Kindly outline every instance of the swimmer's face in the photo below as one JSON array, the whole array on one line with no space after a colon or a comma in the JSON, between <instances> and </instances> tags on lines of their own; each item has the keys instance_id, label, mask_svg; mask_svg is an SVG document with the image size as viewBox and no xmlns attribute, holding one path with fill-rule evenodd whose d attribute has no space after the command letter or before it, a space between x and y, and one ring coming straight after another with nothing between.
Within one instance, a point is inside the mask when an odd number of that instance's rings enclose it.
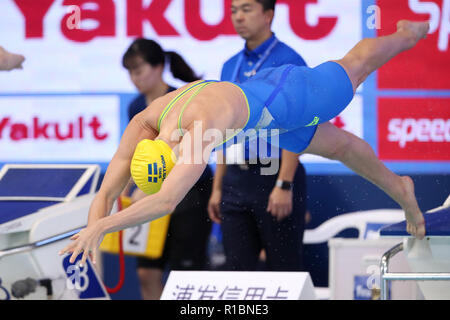
<instances>
[{"instance_id":1,"label":"swimmer's face","mask_svg":"<svg viewBox=\"0 0 450 320\"><path fill-rule=\"evenodd\" d=\"M270 28L274 13L273 10L268 10L264 11L263 5L255 0L232 0L231 11L231 16L232 22L237 33L246 40L252 40L258 37L258 35Z\"/></svg>"},{"instance_id":2,"label":"swimmer's face","mask_svg":"<svg viewBox=\"0 0 450 320\"><path fill-rule=\"evenodd\" d=\"M151 91L158 83L161 80L163 68L162 65L153 66L147 62L140 56L133 57L133 59L128 70L131 80L136 87L140 93L145 94Z\"/></svg>"}]
</instances>

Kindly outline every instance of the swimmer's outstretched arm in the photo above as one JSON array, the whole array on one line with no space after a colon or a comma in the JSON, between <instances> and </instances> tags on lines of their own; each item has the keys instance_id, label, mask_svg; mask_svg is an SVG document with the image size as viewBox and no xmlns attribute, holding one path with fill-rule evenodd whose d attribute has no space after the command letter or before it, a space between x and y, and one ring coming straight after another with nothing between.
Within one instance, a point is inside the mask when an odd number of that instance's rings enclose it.
<instances>
[{"instance_id":1,"label":"swimmer's outstretched arm","mask_svg":"<svg viewBox=\"0 0 450 320\"><path fill-rule=\"evenodd\" d=\"M88 226L109 214L113 206L114 202L118 197L130 179L130 165L133 154L136 147L137 143L143 139L154 139L157 135L157 131L145 125L145 111L135 116L130 122L123 135L117 151L109 164L100 188L93 201L90 207L88 221Z\"/></svg>"},{"instance_id":2,"label":"swimmer's outstretched arm","mask_svg":"<svg viewBox=\"0 0 450 320\"><path fill-rule=\"evenodd\" d=\"M77 234L72 237L71 240L77 240L81 232L86 233L86 230L94 230L93 226L95 226L99 220L110 214L114 202L120 194L130 178L130 165L134 150L138 142L143 139L154 139L158 133L145 124L145 110L134 117L128 125L123 135L119 146L108 167L100 188L92 202L89 210L87 227ZM72 252L74 241L68 246L59 253ZM91 252L94 262L97 254L96 249Z\"/></svg>"},{"instance_id":3,"label":"swimmer's outstretched arm","mask_svg":"<svg viewBox=\"0 0 450 320\"><path fill-rule=\"evenodd\" d=\"M59 254L72 253L70 260L72 264L78 255L83 251L83 256L80 264L84 264L88 256L89 252L93 252L93 261L95 264L96 258L96 250L100 244L104 235L108 233L120 230L157 219L172 212L178 204L185 196L200 177L207 165L207 161L212 150L213 146L206 143L203 144L202 150L194 150L194 141L185 143L186 139L182 138L182 145L179 160L165 180L159 192L148 196L138 201L127 208L113 215L99 219L94 223L90 225L70 239L75 240L60 252ZM196 152L201 152L201 157L195 157ZM188 148L191 148L192 152L182 152ZM201 163L196 164L194 160L201 159ZM191 157L186 157L186 153L192 155Z\"/></svg>"},{"instance_id":4,"label":"swimmer's outstretched arm","mask_svg":"<svg viewBox=\"0 0 450 320\"><path fill-rule=\"evenodd\" d=\"M173 212L177 206L201 176L206 167L207 163L197 164L191 164L177 163L171 171L164 182L159 192L148 196L138 201L129 207L120 212L100 220L100 227L103 234L114 232L154 220Z\"/></svg>"}]
</instances>

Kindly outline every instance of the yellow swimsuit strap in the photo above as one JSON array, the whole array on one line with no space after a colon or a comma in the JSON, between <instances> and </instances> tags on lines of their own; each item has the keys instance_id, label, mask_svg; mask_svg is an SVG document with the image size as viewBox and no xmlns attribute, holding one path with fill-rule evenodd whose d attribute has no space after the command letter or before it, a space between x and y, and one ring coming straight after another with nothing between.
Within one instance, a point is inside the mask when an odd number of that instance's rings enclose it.
<instances>
[{"instance_id":1,"label":"yellow swimsuit strap","mask_svg":"<svg viewBox=\"0 0 450 320\"><path fill-rule=\"evenodd\" d=\"M158 131L160 131L160 127L162 122L177 101L178 101L186 94L193 89L197 87L197 89L182 106L180 114L178 118L178 128L182 137L184 134L181 127L182 116L185 109L192 99L205 87L210 84L216 82L220 82L215 80L204 80L190 86L170 101L161 114L158 120L157 127ZM244 128L245 128L248 123L250 116L250 109L248 100L244 92L240 87L233 83L229 82L238 88L244 96L248 113L247 119ZM236 132L230 137L229 137L224 141L216 146L217 147L225 143L243 130L241 129Z\"/></svg>"},{"instance_id":2,"label":"yellow swimsuit strap","mask_svg":"<svg viewBox=\"0 0 450 320\"><path fill-rule=\"evenodd\" d=\"M170 101L161 114L158 120L157 127L158 131L160 131L161 124L164 119L175 104L177 102L184 96L193 89L197 87L197 89L191 96L184 104L181 109L181 111L178 120L178 128L180 131L183 136L183 132L181 128L181 124L182 116L184 111L187 106L196 95L205 87L213 82L217 82L215 81L210 81L204 80L190 86L183 91Z\"/></svg>"}]
</instances>

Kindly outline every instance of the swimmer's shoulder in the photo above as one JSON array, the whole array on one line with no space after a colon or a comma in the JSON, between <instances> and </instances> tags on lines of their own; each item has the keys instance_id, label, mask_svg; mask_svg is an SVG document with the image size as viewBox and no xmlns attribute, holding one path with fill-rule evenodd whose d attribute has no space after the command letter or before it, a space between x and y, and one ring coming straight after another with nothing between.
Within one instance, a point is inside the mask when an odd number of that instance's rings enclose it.
<instances>
[{"instance_id":1,"label":"swimmer's shoulder","mask_svg":"<svg viewBox=\"0 0 450 320\"><path fill-rule=\"evenodd\" d=\"M149 106L144 110L145 112L144 118L148 125L149 125L157 130L157 126L158 120L160 116L164 110L170 103L174 99L179 95L186 89L191 86L197 84L200 80L188 83L179 88L169 92L164 95L157 98L153 100Z\"/></svg>"},{"instance_id":2,"label":"swimmer's shoulder","mask_svg":"<svg viewBox=\"0 0 450 320\"><path fill-rule=\"evenodd\" d=\"M157 109L161 109L161 111L176 97L180 94L186 89L190 86L191 86L202 80L198 80L198 81L191 82L186 84L181 87L168 92L162 96L159 97L153 100L153 102L149 105Z\"/></svg>"}]
</instances>

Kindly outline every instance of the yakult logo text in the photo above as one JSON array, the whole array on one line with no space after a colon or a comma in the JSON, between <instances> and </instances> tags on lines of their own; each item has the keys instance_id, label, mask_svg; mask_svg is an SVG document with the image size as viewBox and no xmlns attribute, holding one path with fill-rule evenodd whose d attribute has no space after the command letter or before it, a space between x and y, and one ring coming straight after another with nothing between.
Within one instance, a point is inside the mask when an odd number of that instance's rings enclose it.
<instances>
[{"instance_id":1,"label":"yakult logo text","mask_svg":"<svg viewBox=\"0 0 450 320\"><path fill-rule=\"evenodd\" d=\"M120 138L119 100L116 96L104 95L47 95L43 96L17 96L0 97L0 162L24 161L31 162L64 162L69 161L73 163L82 162L92 162L96 163L109 162L117 149Z\"/></svg>"},{"instance_id":2,"label":"yakult logo text","mask_svg":"<svg viewBox=\"0 0 450 320\"><path fill-rule=\"evenodd\" d=\"M63 0L62 6L72 6L79 8L75 13L72 11L61 17L60 28L63 35L70 40L80 42L86 42L98 37L116 37L116 3L112 0ZM148 22L159 36L179 36L180 34L166 14L168 8L175 0L126 0L126 35L134 37L143 36L143 24ZM192 37L198 40L207 41L222 35L236 34L232 25L230 17L231 0L222 0L223 19L215 25L206 23L201 14L201 0L183 0L185 27ZM289 8L289 22L294 33L301 38L308 40L317 40L325 37L332 32L337 23L337 16L319 16L316 24L310 25L307 20L307 8L318 4L319 0L279 0L278 4L286 4ZM44 20L49 10L57 0L13 0L24 18L26 38L44 38ZM90 29L83 28L83 20L96 20L97 27ZM78 17L81 21L81 28L72 21Z\"/></svg>"},{"instance_id":3,"label":"yakult logo text","mask_svg":"<svg viewBox=\"0 0 450 320\"><path fill-rule=\"evenodd\" d=\"M404 119L393 119L389 121L388 130L389 130L388 141L397 142L400 148L404 148L408 142L450 142L450 119L417 119L408 118Z\"/></svg>"},{"instance_id":4,"label":"yakult logo text","mask_svg":"<svg viewBox=\"0 0 450 320\"><path fill-rule=\"evenodd\" d=\"M72 121L66 122L46 121L37 116L32 117L27 123L22 120L19 120L9 116L0 118L0 139L9 139L14 141L29 140L37 140L41 139L46 140L57 140L61 141L78 139L81 140L86 137L90 137L100 141L104 140L108 137L108 133L103 130L101 120L96 116L89 118L81 116Z\"/></svg>"}]
</instances>

